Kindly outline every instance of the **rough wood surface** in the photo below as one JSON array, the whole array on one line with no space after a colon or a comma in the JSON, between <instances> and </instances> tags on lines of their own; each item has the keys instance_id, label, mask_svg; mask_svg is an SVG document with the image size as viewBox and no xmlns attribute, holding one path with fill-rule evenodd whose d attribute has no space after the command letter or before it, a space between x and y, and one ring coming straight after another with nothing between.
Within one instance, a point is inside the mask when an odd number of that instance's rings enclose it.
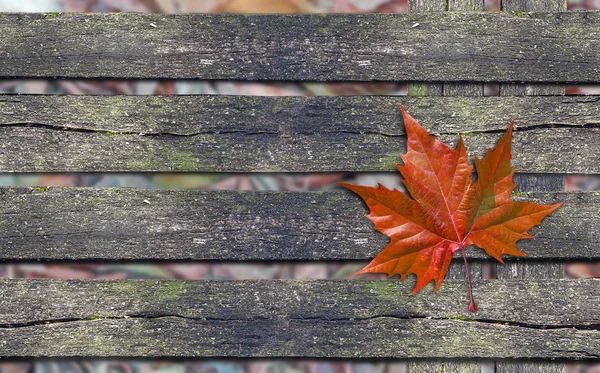
<instances>
[{"instance_id":1,"label":"rough wood surface","mask_svg":"<svg viewBox=\"0 0 600 373\"><path fill-rule=\"evenodd\" d=\"M4 141L0 145L0 172L132 171L288 171L292 172L341 171L395 171L395 163L400 162L399 154L406 151L405 134L398 104L402 103L428 130L453 146L462 132L470 156L481 156L494 145L514 117L516 124L513 145L513 164L519 172L550 173L600 173L600 96L570 97L259 97L237 96L166 96L146 97L54 96L0 95L0 135Z\"/></svg>"},{"instance_id":2,"label":"rough wood surface","mask_svg":"<svg viewBox=\"0 0 600 373\"><path fill-rule=\"evenodd\" d=\"M517 363L513 362L502 362L497 365L495 373L565 373L565 365L560 363L555 363L543 362L537 361L539 362L521 362Z\"/></svg>"},{"instance_id":3,"label":"rough wood surface","mask_svg":"<svg viewBox=\"0 0 600 373\"><path fill-rule=\"evenodd\" d=\"M167 259L194 260L310 260L371 259L387 245L389 238L373 230L373 224L363 216L369 211L359 197L346 190L327 192L251 192L186 190L168 191L101 188L0 188L0 259L54 260L107 259L163 260ZM525 200L548 204L564 201L564 205L530 232L537 238L519 241L518 247L529 256L523 259L600 259L600 192L560 193L532 193L514 196L514 200ZM470 258L488 258L480 249L467 249Z\"/></svg>"},{"instance_id":4,"label":"rough wood surface","mask_svg":"<svg viewBox=\"0 0 600 373\"><path fill-rule=\"evenodd\" d=\"M531 263L525 262L509 262L507 263L497 265L497 278L502 279L549 279L564 278L564 268L563 263L558 262L535 262Z\"/></svg>"},{"instance_id":5,"label":"rough wood surface","mask_svg":"<svg viewBox=\"0 0 600 373\"><path fill-rule=\"evenodd\" d=\"M598 82L600 59L600 14L593 12L532 13L523 15L495 12L468 13L433 12L424 14L234 15L181 14L177 15L121 13L85 14L0 14L0 77L134 78L162 78L260 80L433 81Z\"/></svg>"},{"instance_id":6,"label":"rough wood surface","mask_svg":"<svg viewBox=\"0 0 600 373\"><path fill-rule=\"evenodd\" d=\"M415 296L406 296L414 284L395 281L299 281L181 281L127 280L123 281L0 279L0 356L20 357L43 356L167 356L340 357L417 357L425 358L448 357L506 357L591 359L600 359L600 335L597 305L600 301L600 279L507 281L474 281L474 291L478 298L480 312L472 314L467 311L468 287L464 281L446 281L436 295L429 287Z\"/></svg>"},{"instance_id":7,"label":"rough wood surface","mask_svg":"<svg viewBox=\"0 0 600 373\"><path fill-rule=\"evenodd\" d=\"M407 373L436 373L440 372L445 373L481 373L481 364L477 362L459 361L450 360L448 361L412 361L407 364Z\"/></svg>"},{"instance_id":8,"label":"rough wood surface","mask_svg":"<svg viewBox=\"0 0 600 373\"><path fill-rule=\"evenodd\" d=\"M553 174L532 174L516 173L513 178L513 181L516 185L515 192L540 191L564 191L564 179L563 175Z\"/></svg>"},{"instance_id":9,"label":"rough wood surface","mask_svg":"<svg viewBox=\"0 0 600 373\"><path fill-rule=\"evenodd\" d=\"M561 12L567 10L567 0L501 0L501 6L502 10L516 14L523 14L525 12ZM500 83L500 95L563 95L565 92L565 87L561 85L541 84L507 83Z\"/></svg>"},{"instance_id":10,"label":"rough wood surface","mask_svg":"<svg viewBox=\"0 0 600 373\"><path fill-rule=\"evenodd\" d=\"M462 362L443 360L445 361L414 362L410 363L407 367L409 373L441 372L454 373L480 373L482 368L480 362ZM449 83L447 82L442 84L441 95L448 96L483 96L483 84L479 83ZM483 11L483 1L479 0L450 0L445 3L446 11ZM446 279L467 279L467 274L465 265L456 260L451 263L446 275ZM470 276L474 279L482 279L482 262L472 262L469 266ZM409 83L409 95L411 87Z\"/></svg>"},{"instance_id":11,"label":"rough wood surface","mask_svg":"<svg viewBox=\"0 0 600 373\"><path fill-rule=\"evenodd\" d=\"M408 84L407 89L407 94L410 96L441 96L443 93L443 84L436 82L413 82ZM408 9L409 13L417 13L415 14L430 12L442 12L446 10L446 0L408 0ZM420 26L420 23L416 23L412 26L416 27ZM434 38L437 36L431 36Z\"/></svg>"},{"instance_id":12,"label":"rough wood surface","mask_svg":"<svg viewBox=\"0 0 600 373\"><path fill-rule=\"evenodd\" d=\"M443 83L443 92L444 96L483 96L484 90L483 84L479 83ZM447 11L454 12L475 12L484 10L484 0L447 0Z\"/></svg>"},{"instance_id":13,"label":"rough wood surface","mask_svg":"<svg viewBox=\"0 0 600 373\"><path fill-rule=\"evenodd\" d=\"M412 13L437 12L444 11L446 10L446 0L408 0L408 11Z\"/></svg>"},{"instance_id":14,"label":"rough wood surface","mask_svg":"<svg viewBox=\"0 0 600 373\"><path fill-rule=\"evenodd\" d=\"M516 263L509 263L505 266L497 266L497 278L504 279L512 278L525 279L554 278L564 278L564 263L534 263L518 262ZM509 12L552 11L565 11L567 7L567 0L502 0L502 9ZM565 91L564 85L509 83L500 83L500 96L513 95L564 95ZM498 361L496 365L496 373L561 373L565 371L565 364L539 363L521 363ZM517 177L519 190L564 190L564 185L562 178L557 175L550 175L521 175Z\"/></svg>"}]
</instances>

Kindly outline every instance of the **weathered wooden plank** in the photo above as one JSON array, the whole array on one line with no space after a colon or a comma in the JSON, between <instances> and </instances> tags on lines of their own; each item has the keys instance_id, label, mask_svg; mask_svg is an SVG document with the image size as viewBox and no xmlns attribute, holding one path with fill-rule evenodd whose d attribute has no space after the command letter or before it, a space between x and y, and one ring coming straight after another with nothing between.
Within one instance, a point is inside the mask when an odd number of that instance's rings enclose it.
<instances>
[{"instance_id":1,"label":"weathered wooden plank","mask_svg":"<svg viewBox=\"0 0 600 373\"><path fill-rule=\"evenodd\" d=\"M443 92L444 96L483 96L483 84L479 83L443 83ZM457 11L462 12L470 11L471 12L484 11L484 0L448 0L447 5L447 10L453 12Z\"/></svg>"},{"instance_id":2,"label":"weathered wooden plank","mask_svg":"<svg viewBox=\"0 0 600 373\"><path fill-rule=\"evenodd\" d=\"M497 277L501 279L508 278L532 279L545 278L564 278L564 268L563 263L533 263L535 264L516 262L518 263L508 263L504 266L497 266ZM567 7L567 0L502 0L502 9L509 12L552 11L565 11ZM500 95L564 95L565 91L564 85L509 83L500 83ZM548 363L532 363L497 361L496 366L496 372L533 373L559 373L565 370L564 364ZM556 175L520 175L516 178L519 183L518 189L523 191L534 190L564 190L564 179Z\"/></svg>"},{"instance_id":3,"label":"weathered wooden plank","mask_svg":"<svg viewBox=\"0 0 600 373\"><path fill-rule=\"evenodd\" d=\"M430 12L442 12L446 10L446 0L408 0L408 9L409 13L414 13L416 14ZM441 96L443 92L443 84L438 82L431 83L423 82L415 82L413 83L409 83L407 87L407 92L409 96ZM420 25L416 22L415 28Z\"/></svg>"},{"instance_id":4,"label":"weathered wooden plank","mask_svg":"<svg viewBox=\"0 0 600 373\"><path fill-rule=\"evenodd\" d=\"M441 361L421 362L409 364L407 368L409 373L439 372L468 373L481 373L482 369L481 363L477 361L446 361ZM454 260L448 269L446 276L447 279L465 279L469 276L474 279L482 279L483 262L471 262L468 268L469 272L467 274L467 268L464 264ZM464 83L443 83L442 92L443 96L483 96L483 84L479 83ZM450 0L446 2L446 11L456 12L457 11L483 11L484 5L482 0Z\"/></svg>"},{"instance_id":5,"label":"weathered wooden plank","mask_svg":"<svg viewBox=\"0 0 600 373\"><path fill-rule=\"evenodd\" d=\"M425 14L233 15L182 14L178 15L114 13L96 14L2 14L0 21L0 77L142 78L268 80L437 81L598 82L600 59L600 14L593 12L573 12L518 14L493 12L471 13L434 12Z\"/></svg>"},{"instance_id":6,"label":"weathered wooden plank","mask_svg":"<svg viewBox=\"0 0 600 373\"><path fill-rule=\"evenodd\" d=\"M411 13L437 12L444 11L446 10L446 0L408 0L408 11Z\"/></svg>"},{"instance_id":7,"label":"weathered wooden plank","mask_svg":"<svg viewBox=\"0 0 600 373\"><path fill-rule=\"evenodd\" d=\"M567 0L501 0L501 6L502 10L525 16L524 12L530 12L534 11L541 12L559 12L567 10ZM540 84L508 83L500 83L500 95L563 95L565 92L565 87L562 85Z\"/></svg>"},{"instance_id":8,"label":"weathered wooden plank","mask_svg":"<svg viewBox=\"0 0 600 373\"><path fill-rule=\"evenodd\" d=\"M560 262L537 262L533 263L523 262L511 262L497 265L497 278L502 279L547 279L564 278L564 265Z\"/></svg>"},{"instance_id":9,"label":"weathered wooden plank","mask_svg":"<svg viewBox=\"0 0 600 373\"><path fill-rule=\"evenodd\" d=\"M398 106L399 102L431 132L453 145L457 140L456 133L462 133L470 155L483 156L488 148L492 147L514 117L516 121L512 162L518 172L579 173L600 173L597 155L600 151L600 97L276 97L216 96L101 97L95 96L9 96L0 96L0 135L4 139L1 145L0 172L133 171L280 171L288 172L325 171L395 171L395 163L400 162L399 154L405 152L405 134Z\"/></svg>"},{"instance_id":10,"label":"weathered wooden plank","mask_svg":"<svg viewBox=\"0 0 600 373\"><path fill-rule=\"evenodd\" d=\"M0 188L0 258L15 260L71 260L90 259L117 260L124 259L147 260L308 260L371 259L388 244L388 238L374 230L372 224L364 216L368 211L361 199L347 190L331 192L255 192L176 190L166 191L129 189L59 188ZM531 231L536 239L519 241L518 247L529 256L523 259L600 259L600 192L562 193L539 192L514 196L514 200L525 200L548 204L564 201L564 205ZM482 250L467 249L470 258L487 258Z\"/></svg>"},{"instance_id":11,"label":"weathered wooden plank","mask_svg":"<svg viewBox=\"0 0 600 373\"><path fill-rule=\"evenodd\" d=\"M512 262L496 266L497 279L559 279L564 278L564 264L561 262L537 262L533 263L521 262ZM508 361L496 361L496 372L503 373L562 373L566 370L564 364L559 363L541 362L532 363ZM542 174L540 175L522 174L515 177L515 181L520 183L519 190L540 190L549 191L564 190L564 184L562 178L557 175L550 175Z\"/></svg>"},{"instance_id":12,"label":"weathered wooden plank","mask_svg":"<svg viewBox=\"0 0 600 373\"><path fill-rule=\"evenodd\" d=\"M412 361L407 364L407 373L436 373L440 372L445 373L481 373L481 368L480 363L476 362L449 360L451 361Z\"/></svg>"},{"instance_id":13,"label":"weathered wooden plank","mask_svg":"<svg viewBox=\"0 0 600 373\"><path fill-rule=\"evenodd\" d=\"M513 181L516 185L515 192L540 191L564 191L564 179L563 175L553 174L532 174L516 173L513 178Z\"/></svg>"},{"instance_id":14,"label":"weathered wooden plank","mask_svg":"<svg viewBox=\"0 0 600 373\"><path fill-rule=\"evenodd\" d=\"M510 357L600 359L600 335L597 305L600 300L600 279L507 281L474 281L474 290L481 310L475 314L467 312L468 288L464 281L446 281L437 295L428 287L416 296L406 296L413 284L395 281L271 281L181 281L127 280L121 281L0 279L0 289L3 300L0 305L0 356L20 357L41 356L201 356L280 357L296 356L317 357L417 357L426 358L449 357Z\"/></svg>"},{"instance_id":15,"label":"weathered wooden plank","mask_svg":"<svg viewBox=\"0 0 600 373\"><path fill-rule=\"evenodd\" d=\"M559 363L554 363L538 361L539 362L521 362L517 363L513 362L502 362L497 365L496 369L496 373L565 373L565 364Z\"/></svg>"},{"instance_id":16,"label":"weathered wooden plank","mask_svg":"<svg viewBox=\"0 0 600 373\"><path fill-rule=\"evenodd\" d=\"M407 96L443 96L443 83L439 82L410 82L407 86ZM415 0L408 0L408 12L413 13L438 12L446 10L446 1L436 0L437 1ZM408 361L406 367L408 373L415 373L427 371L431 371L431 368L441 366L445 363L442 361L432 361L428 362L418 361ZM447 273L448 278L452 278L459 277L464 274L466 276L463 266L454 261L450 266ZM476 267L481 268L480 264L477 262ZM416 22L415 27L419 26Z\"/></svg>"}]
</instances>

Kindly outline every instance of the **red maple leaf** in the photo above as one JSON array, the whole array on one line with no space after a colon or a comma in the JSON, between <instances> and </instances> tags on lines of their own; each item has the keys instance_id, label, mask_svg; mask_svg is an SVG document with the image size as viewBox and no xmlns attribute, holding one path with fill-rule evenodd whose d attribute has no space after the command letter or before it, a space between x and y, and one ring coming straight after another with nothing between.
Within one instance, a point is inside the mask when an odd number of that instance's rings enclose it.
<instances>
[{"instance_id":1,"label":"red maple leaf","mask_svg":"<svg viewBox=\"0 0 600 373\"><path fill-rule=\"evenodd\" d=\"M355 274L371 272L399 275L401 280L413 272L417 278L416 285L411 294L416 293L430 281L435 280L435 292L440 286L455 252L461 250L469 274L464 248L472 244L482 249L489 255L502 262L502 255L526 256L515 247L518 240L533 237L526 232L540 223L543 218L561 206L563 202L553 205L544 205L528 202L514 202L510 200L510 195L516 185L511 181L515 170L510 164L513 122L493 150L488 150L482 160L475 158L477 181L472 183L472 166L469 165L462 137L454 151L431 135L401 107L407 134L407 154L401 155L404 165L396 165L403 177L403 183L413 199L397 190L390 190L379 184L379 188L338 183L358 194L366 203L370 210L369 219L374 222L376 230L390 237L390 244L374 258L372 262ZM477 308L473 299L470 276L468 276L471 303L468 310L476 312Z\"/></svg>"}]
</instances>

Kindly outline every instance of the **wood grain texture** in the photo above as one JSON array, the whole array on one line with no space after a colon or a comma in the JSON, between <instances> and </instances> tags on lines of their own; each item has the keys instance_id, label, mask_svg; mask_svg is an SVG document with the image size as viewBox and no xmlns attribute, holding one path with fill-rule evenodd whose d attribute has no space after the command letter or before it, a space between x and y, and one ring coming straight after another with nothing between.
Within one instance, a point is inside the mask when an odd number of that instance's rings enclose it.
<instances>
[{"instance_id":1,"label":"wood grain texture","mask_svg":"<svg viewBox=\"0 0 600 373\"><path fill-rule=\"evenodd\" d=\"M16 279L0 281L3 300L0 305L0 357L58 356L148 356L329 357L378 357L411 358L465 357L469 358L498 357L600 359L600 335L597 305L600 300L599 279L506 281L474 281L474 291L478 297L480 310L476 315L467 312L468 288L464 281L446 281L436 295L429 287L415 296L406 296L413 284L395 281L299 281L263 281L45 280Z\"/></svg>"},{"instance_id":2,"label":"wood grain texture","mask_svg":"<svg viewBox=\"0 0 600 373\"><path fill-rule=\"evenodd\" d=\"M539 362L521 362L517 363L513 362L502 362L497 365L495 373L565 373L565 364L557 363L543 362L537 361Z\"/></svg>"},{"instance_id":3,"label":"wood grain texture","mask_svg":"<svg viewBox=\"0 0 600 373\"><path fill-rule=\"evenodd\" d=\"M407 365L408 373L434 372L461 373L480 373L482 369L481 362L476 362L446 360L444 361L418 362ZM445 82L442 86L442 95L447 96L483 96L483 84L479 83L451 83ZM456 12L457 11L482 11L484 7L483 1L479 0L450 0L446 2L446 11ZM467 280L467 275L466 266L455 260L451 264L446 274L446 279L460 279ZM483 262L471 262L468 268L470 273L470 277L474 279L481 279L483 274Z\"/></svg>"},{"instance_id":4,"label":"wood grain texture","mask_svg":"<svg viewBox=\"0 0 600 373\"><path fill-rule=\"evenodd\" d=\"M600 14L592 12L533 13L522 16L492 12L472 13L432 12L403 15L397 14L226 15L182 14L178 15L117 13L95 14L1 14L0 20L0 76L7 77L134 78L217 79L250 80L373 81L439 81L588 82L599 82L600 48Z\"/></svg>"},{"instance_id":5,"label":"wood grain texture","mask_svg":"<svg viewBox=\"0 0 600 373\"><path fill-rule=\"evenodd\" d=\"M564 179L563 175L553 174L532 174L516 173L513 178L513 181L516 185L515 192L540 191L564 191Z\"/></svg>"},{"instance_id":6,"label":"wood grain texture","mask_svg":"<svg viewBox=\"0 0 600 373\"><path fill-rule=\"evenodd\" d=\"M521 14L525 17L524 12L564 12L567 8L567 0L501 0L501 9L507 12L511 12L514 14ZM541 84L509 83L500 83L500 95L506 96L511 95L564 95L565 89L564 85Z\"/></svg>"},{"instance_id":7,"label":"wood grain texture","mask_svg":"<svg viewBox=\"0 0 600 373\"><path fill-rule=\"evenodd\" d=\"M441 12L446 10L446 0L408 0L408 11L412 13L437 12Z\"/></svg>"},{"instance_id":8,"label":"wood grain texture","mask_svg":"<svg viewBox=\"0 0 600 373\"><path fill-rule=\"evenodd\" d=\"M359 197L346 190L327 192L250 192L186 190L167 191L108 188L0 188L0 258L15 260L72 260L91 259L114 260L310 260L371 259L388 244L388 237L374 230L371 222L363 216L369 211ZM600 192L557 193L531 192L512 198L549 204L565 201L563 206L530 231L537 238L519 241L518 247L529 256L523 259L600 259ZM471 247L467 252L470 258L489 258L480 250Z\"/></svg>"},{"instance_id":9,"label":"wood grain texture","mask_svg":"<svg viewBox=\"0 0 600 373\"><path fill-rule=\"evenodd\" d=\"M402 103L425 128L453 146L462 132L471 160L474 155L482 157L497 141L513 118L517 122L513 143L513 163L518 172L551 173L600 173L597 155L600 151L600 97L260 97L238 96L166 96L148 97L54 96L0 95L0 134L4 140L1 145L0 172L148 171L176 171L233 172L238 171L279 172L358 171L396 171L395 164L400 162L399 154L406 151L405 134L398 104Z\"/></svg>"},{"instance_id":10,"label":"wood grain texture","mask_svg":"<svg viewBox=\"0 0 600 373\"><path fill-rule=\"evenodd\" d=\"M460 361L451 360L447 361L414 361L407 363L407 373L436 373L440 372L447 373L481 373L481 367L480 363L476 362Z\"/></svg>"},{"instance_id":11,"label":"wood grain texture","mask_svg":"<svg viewBox=\"0 0 600 373\"><path fill-rule=\"evenodd\" d=\"M484 89L482 83L443 83L443 96L483 96ZM447 10L451 12L475 12L484 10L484 0L447 0Z\"/></svg>"},{"instance_id":12,"label":"wood grain texture","mask_svg":"<svg viewBox=\"0 0 600 373\"><path fill-rule=\"evenodd\" d=\"M433 82L410 82L407 86L407 96L443 96L443 83ZM408 12L413 13L438 12L447 10L445 1L408 0ZM443 361L432 361L428 362L418 361L407 361L407 369L408 373L431 371L431 369L440 367L446 363ZM447 274L449 278L459 278L466 273L463 266L455 261L449 266ZM482 267L478 262L475 267L480 269ZM416 23L412 26L417 27L421 25Z\"/></svg>"},{"instance_id":13,"label":"wood grain texture","mask_svg":"<svg viewBox=\"0 0 600 373\"><path fill-rule=\"evenodd\" d=\"M505 266L497 265L497 278L503 279L514 278L524 279L557 278L564 278L564 264L559 262L549 263L532 263L519 262L515 263L509 263ZM551 11L565 11L567 7L567 0L502 0L501 6L503 10L510 12ZM500 96L513 95L564 95L565 91L564 85L539 84L500 83ZM496 372L502 373L506 372L517 373L561 373L565 371L565 364L549 363L531 363L498 361L496 365ZM518 190L564 190L563 181L558 175L541 175L521 175L516 178L519 183Z\"/></svg>"},{"instance_id":14,"label":"wood grain texture","mask_svg":"<svg viewBox=\"0 0 600 373\"><path fill-rule=\"evenodd\" d=\"M443 84L436 82L433 83L429 82L412 82L407 85L407 94L410 96L442 96L443 92ZM446 10L446 0L408 0L408 9L409 13L414 13L416 14L430 12L442 12ZM412 27L419 27L421 23L415 22Z\"/></svg>"}]
</instances>

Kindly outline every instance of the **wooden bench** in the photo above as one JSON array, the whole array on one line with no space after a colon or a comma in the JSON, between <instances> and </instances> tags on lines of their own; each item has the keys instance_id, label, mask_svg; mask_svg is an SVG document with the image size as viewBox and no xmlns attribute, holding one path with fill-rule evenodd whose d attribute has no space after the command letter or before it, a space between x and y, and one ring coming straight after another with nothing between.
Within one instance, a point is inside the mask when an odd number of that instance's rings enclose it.
<instances>
[{"instance_id":1,"label":"wooden bench","mask_svg":"<svg viewBox=\"0 0 600 373\"><path fill-rule=\"evenodd\" d=\"M0 95L0 172L259 172L392 171L406 145L398 106L400 102L431 132L453 145L462 133L471 157L494 145L513 117L516 121L513 160L521 190L513 198L548 204L565 201L565 205L532 231L537 239L518 242L526 258L507 257L495 280L481 280L482 251L469 249L479 313L469 314L467 285L461 261L453 264L438 294L429 287L410 297L411 281L322 280L208 281L0 279L0 356L7 358L40 357L291 357L407 360L409 372L479 372L480 359L496 360L496 372L560 372L568 360L600 360L600 279L563 279L562 261L600 259L600 192L562 192L563 174L600 174L600 96L564 96L564 82L600 83L600 14L596 12L564 12L564 1L541 2L552 13L527 13L536 2L505 2L505 13L457 13L481 9L474 1L413 1L408 15L263 15L43 14L0 14L0 77L212 79L291 81L410 81L408 97L83 96L42 95ZM360 199L344 189L327 192L237 192L223 191L0 187L0 259L8 261L98 261L149 260L264 261L371 260L388 240L373 230ZM483 97L482 82L501 82L500 97Z\"/></svg>"}]
</instances>

